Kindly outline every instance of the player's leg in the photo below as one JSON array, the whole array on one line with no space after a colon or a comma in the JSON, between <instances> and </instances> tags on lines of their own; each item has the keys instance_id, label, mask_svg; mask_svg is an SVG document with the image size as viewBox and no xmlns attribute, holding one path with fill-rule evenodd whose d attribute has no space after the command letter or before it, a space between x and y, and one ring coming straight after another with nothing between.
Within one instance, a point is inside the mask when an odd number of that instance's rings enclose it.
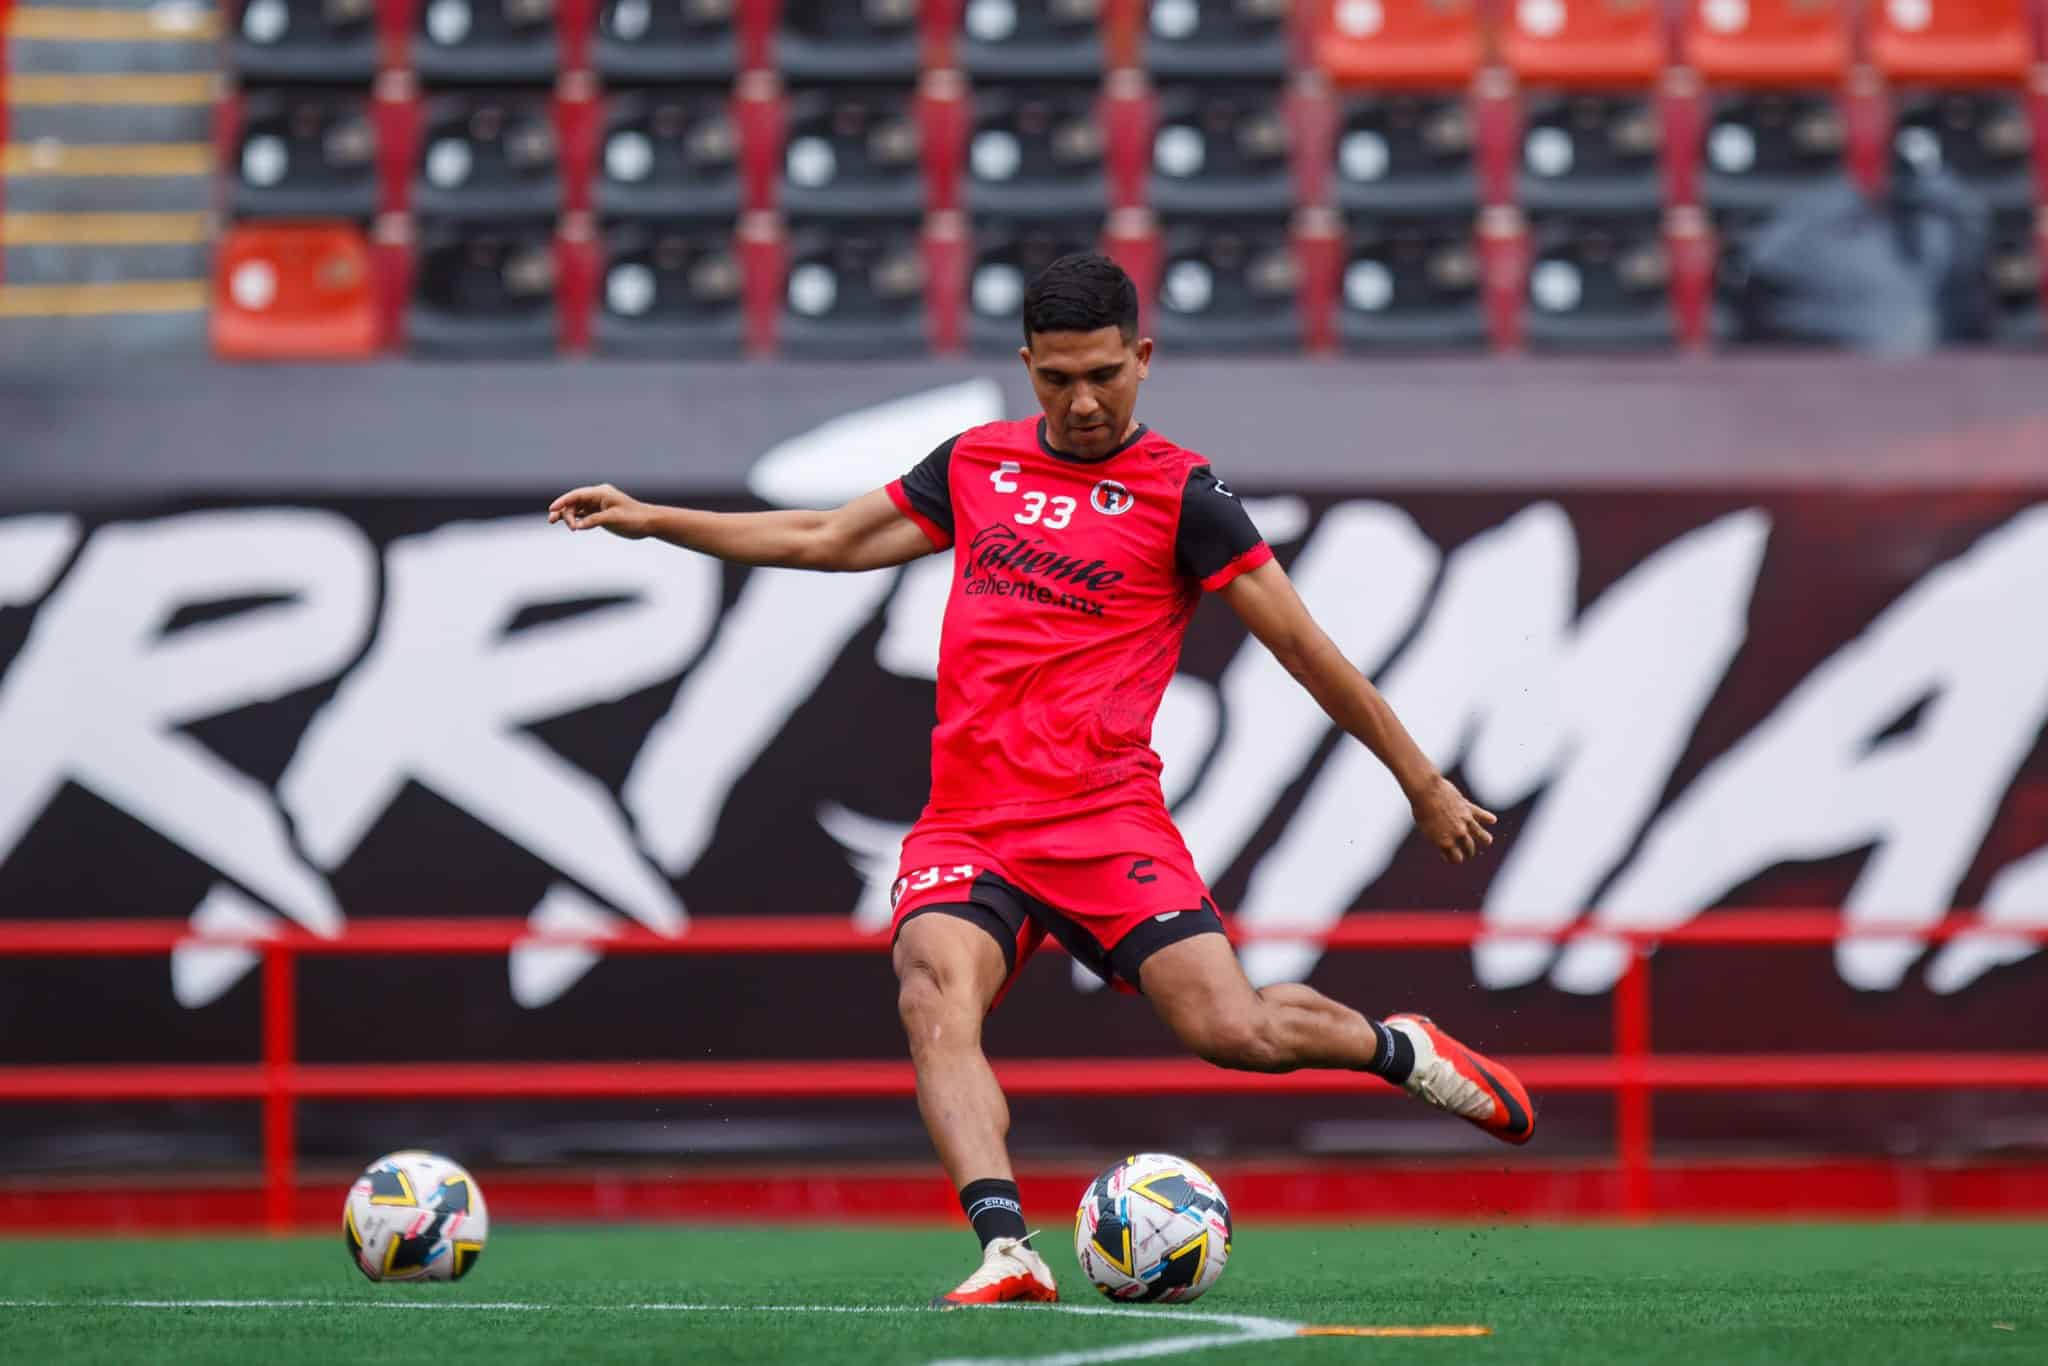
<instances>
[{"instance_id":1,"label":"player's leg","mask_svg":"<svg viewBox=\"0 0 2048 1366\"><path fill-rule=\"evenodd\" d=\"M1533 1133L1534 1112L1524 1088L1509 1069L1463 1046L1424 1017L1400 1014L1376 1021L1301 984L1278 984L1254 990L1224 935L1206 932L1150 948L1141 922L1111 953L1119 971L1131 973L1160 1016L1191 1051L1217 1065L1249 1071L1282 1072L1306 1068L1344 1068L1374 1072L1431 1104L1456 1114L1504 1141L1525 1144Z\"/></svg>"},{"instance_id":2,"label":"player's leg","mask_svg":"<svg viewBox=\"0 0 2048 1366\"><path fill-rule=\"evenodd\" d=\"M1010 1182L1013 1177L1004 1141L1010 1124L1006 1101L981 1048L981 1023L1011 970L1000 942L975 919L977 908L965 905L930 908L901 925L892 954L898 982L898 1008L916 1073L918 1107L943 1167L958 1189L985 1178Z\"/></svg>"},{"instance_id":3,"label":"player's leg","mask_svg":"<svg viewBox=\"0 0 2048 1366\"><path fill-rule=\"evenodd\" d=\"M918 907L898 919L893 956L899 986L898 1007L912 1056L921 1117L983 1249L983 1263L961 1285L932 1301L935 1307L1055 1300L1057 1295L1050 1268L1026 1244L1028 1233L1005 1142L1009 1121L1007 1102L981 1048L982 1021L1038 937L1020 910L961 902Z\"/></svg>"}]
</instances>

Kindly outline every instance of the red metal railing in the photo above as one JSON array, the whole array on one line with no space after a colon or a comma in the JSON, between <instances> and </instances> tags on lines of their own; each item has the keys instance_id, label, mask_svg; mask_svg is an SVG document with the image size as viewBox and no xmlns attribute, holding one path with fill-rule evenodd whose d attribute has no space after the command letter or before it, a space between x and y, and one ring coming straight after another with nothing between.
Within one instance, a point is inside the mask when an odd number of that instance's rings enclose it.
<instances>
[{"instance_id":1,"label":"red metal railing","mask_svg":"<svg viewBox=\"0 0 2048 1366\"><path fill-rule=\"evenodd\" d=\"M261 1101L266 1225L281 1229L291 1224L298 1100L343 1098L910 1097L915 1091L908 1062L876 1060L433 1064L310 1064L296 1061L296 959L306 955L478 955L525 946L591 947L610 953L803 955L883 952L889 940L836 917L702 918L672 939L635 927L595 937L535 931L517 919L427 919L358 923L332 939L289 928L267 937L196 937L173 921L0 921L0 956L152 956L185 944L245 948L261 955L261 1060L258 1064L24 1065L0 1067L0 1101L246 1099ZM1610 1091L1616 1094L1616 1154L1626 1215L1652 1213L1652 1096L1664 1090L2048 1088L2048 1053L1655 1054L1651 1044L1651 951L1661 945L1815 947L1850 936L1942 942L1973 931L2048 941L2048 926L1993 925L1963 913L1931 925L1848 924L1833 909L1779 909L1712 912L1682 926L1646 932L1582 925L1556 930L1488 926L1469 913L1386 912L1352 915L1321 932L1238 925L1238 940L1313 941L1333 949L1445 950L1487 939L1607 939L1628 945L1629 959L1612 995L1612 1053L1519 1055L1509 1058L1532 1092ZM1046 1059L997 1061L1000 1080L1012 1095L1307 1093L1358 1091L1357 1073L1308 1071L1277 1075L1231 1072L1188 1058L1100 1060Z\"/></svg>"}]
</instances>

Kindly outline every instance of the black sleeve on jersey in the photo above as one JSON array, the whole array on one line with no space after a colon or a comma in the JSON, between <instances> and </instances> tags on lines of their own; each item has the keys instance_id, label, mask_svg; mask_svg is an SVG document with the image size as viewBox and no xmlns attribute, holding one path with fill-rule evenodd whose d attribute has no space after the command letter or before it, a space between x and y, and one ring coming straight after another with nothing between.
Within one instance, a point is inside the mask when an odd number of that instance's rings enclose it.
<instances>
[{"instance_id":1,"label":"black sleeve on jersey","mask_svg":"<svg viewBox=\"0 0 2048 1366\"><path fill-rule=\"evenodd\" d=\"M919 514L941 528L950 537L954 531L954 518L950 496L949 473L950 461L958 436L945 441L902 477L901 484L906 497Z\"/></svg>"},{"instance_id":2,"label":"black sleeve on jersey","mask_svg":"<svg viewBox=\"0 0 2048 1366\"><path fill-rule=\"evenodd\" d=\"M1263 543L1263 538L1237 498L1207 465L1192 469L1184 487L1176 547L1176 562L1182 574L1203 582Z\"/></svg>"}]
</instances>

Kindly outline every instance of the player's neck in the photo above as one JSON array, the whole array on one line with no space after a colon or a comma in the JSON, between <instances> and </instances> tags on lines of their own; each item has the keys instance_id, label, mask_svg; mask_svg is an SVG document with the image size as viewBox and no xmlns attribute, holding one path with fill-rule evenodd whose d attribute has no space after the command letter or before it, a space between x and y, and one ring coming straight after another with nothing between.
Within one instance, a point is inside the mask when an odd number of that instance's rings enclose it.
<instances>
[{"instance_id":1,"label":"player's neck","mask_svg":"<svg viewBox=\"0 0 2048 1366\"><path fill-rule=\"evenodd\" d=\"M1145 435L1147 428L1133 416L1121 435L1118 444L1106 453L1098 456L1084 456L1058 448L1051 442L1048 419L1042 416L1036 424L1038 444L1044 453L1062 461L1084 464L1101 464L1126 451Z\"/></svg>"}]
</instances>

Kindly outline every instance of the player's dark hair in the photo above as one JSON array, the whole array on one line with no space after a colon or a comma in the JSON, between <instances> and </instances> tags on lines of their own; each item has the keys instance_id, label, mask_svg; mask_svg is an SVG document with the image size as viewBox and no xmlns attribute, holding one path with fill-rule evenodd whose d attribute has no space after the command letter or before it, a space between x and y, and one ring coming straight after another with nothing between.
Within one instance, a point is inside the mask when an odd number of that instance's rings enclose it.
<instances>
[{"instance_id":1,"label":"player's dark hair","mask_svg":"<svg viewBox=\"0 0 2048 1366\"><path fill-rule=\"evenodd\" d=\"M1124 270L1105 255L1087 253L1062 256L1051 263L1028 285L1023 302L1023 327L1027 346L1034 333L1059 332L1090 332L1109 326L1117 327L1126 343L1136 336L1139 310L1136 287Z\"/></svg>"}]
</instances>

